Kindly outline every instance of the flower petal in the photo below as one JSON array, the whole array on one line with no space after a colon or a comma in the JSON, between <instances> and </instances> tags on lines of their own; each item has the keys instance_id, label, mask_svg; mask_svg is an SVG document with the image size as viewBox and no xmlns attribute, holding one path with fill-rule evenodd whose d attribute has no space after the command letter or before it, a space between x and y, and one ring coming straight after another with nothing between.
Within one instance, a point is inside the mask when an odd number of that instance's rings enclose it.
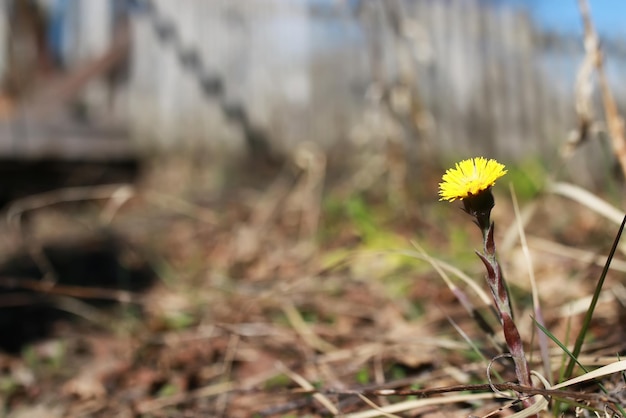
<instances>
[{"instance_id":1,"label":"flower petal","mask_svg":"<svg viewBox=\"0 0 626 418\"><path fill-rule=\"evenodd\" d=\"M440 200L446 200L451 202L457 199L463 199L477 194L492 187L495 183L495 181L507 173L504 165L499 163L493 159L488 160L483 157L476 157L456 163L455 167L446 171L442 178L442 183L439 184L439 190Z\"/></svg>"}]
</instances>

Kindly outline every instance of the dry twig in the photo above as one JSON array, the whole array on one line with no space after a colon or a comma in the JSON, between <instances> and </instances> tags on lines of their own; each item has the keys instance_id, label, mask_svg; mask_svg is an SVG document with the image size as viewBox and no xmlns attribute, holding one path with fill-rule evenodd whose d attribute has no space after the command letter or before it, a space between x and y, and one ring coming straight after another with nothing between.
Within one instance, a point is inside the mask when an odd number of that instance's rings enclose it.
<instances>
[{"instance_id":1,"label":"dry twig","mask_svg":"<svg viewBox=\"0 0 626 418\"><path fill-rule=\"evenodd\" d=\"M624 130L624 122L619 113L615 100L611 91L606 73L604 67L604 58L597 34L593 25L587 0L579 0L579 6L584 26L585 36L584 40L586 52L595 59L593 59L598 76L607 125L610 136L614 154L619 162L625 177L626 175L626 138Z\"/></svg>"}]
</instances>

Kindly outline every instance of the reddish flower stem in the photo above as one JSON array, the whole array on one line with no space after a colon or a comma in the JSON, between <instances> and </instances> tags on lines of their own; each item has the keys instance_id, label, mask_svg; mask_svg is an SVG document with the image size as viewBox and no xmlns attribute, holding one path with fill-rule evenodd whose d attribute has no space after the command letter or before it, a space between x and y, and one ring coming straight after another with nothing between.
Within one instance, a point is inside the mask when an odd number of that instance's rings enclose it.
<instances>
[{"instance_id":1,"label":"reddish flower stem","mask_svg":"<svg viewBox=\"0 0 626 418\"><path fill-rule=\"evenodd\" d=\"M513 318L512 310L507 286L503 277L501 268L497 260L495 244L493 237L494 231L494 224L490 223L488 227L482 228L484 243L484 254L477 252L477 254L485 266L487 271L487 282L492 294L500 319L506 343L514 362L516 375L519 384L523 386L533 387L528 366L523 346L523 342ZM526 408L534 403L532 398L527 398L523 402Z\"/></svg>"}]
</instances>

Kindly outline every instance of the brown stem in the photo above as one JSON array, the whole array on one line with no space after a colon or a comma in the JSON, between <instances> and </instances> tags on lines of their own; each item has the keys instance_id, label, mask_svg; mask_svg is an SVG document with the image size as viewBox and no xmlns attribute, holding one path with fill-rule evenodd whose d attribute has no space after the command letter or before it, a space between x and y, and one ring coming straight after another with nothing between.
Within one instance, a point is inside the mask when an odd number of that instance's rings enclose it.
<instances>
[{"instance_id":1,"label":"brown stem","mask_svg":"<svg viewBox=\"0 0 626 418\"><path fill-rule=\"evenodd\" d=\"M532 387L532 383L529 369L523 347L523 342L513 318L509 295L507 287L503 277L501 269L496 257L496 253L495 242L493 236L494 225L492 222L488 229L483 229L484 247L485 254L477 253L485 266L487 271L487 282L490 288L501 322L506 343L514 361L516 376L520 385ZM534 403L533 398L525 399L523 404L527 407Z\"/></svg>"}]
</instances>

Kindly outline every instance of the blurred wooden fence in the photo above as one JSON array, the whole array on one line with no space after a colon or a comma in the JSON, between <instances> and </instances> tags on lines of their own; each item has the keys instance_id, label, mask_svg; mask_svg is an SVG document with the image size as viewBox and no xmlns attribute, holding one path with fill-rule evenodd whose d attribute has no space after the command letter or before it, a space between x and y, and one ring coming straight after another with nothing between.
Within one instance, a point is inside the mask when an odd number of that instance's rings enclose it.
<instances>
[{"instance_id":1,"label":"blurred wooden fence","mask_svg":"<svg viewBox=\"0 0 626 418\"><path fill-rule=\"evenodd\" d=\"M575 75L583 58L582 39L539 32L524 11L482 0L403 0L312 3L276 0L235 1L229 0L171 2L155 1L161 15L181 30L181 44L199 50L211 72L223 80L225 101L244 104L251 122L266 134L273 148L290 149L300 141L314 141L327 148L341 141L363 142L388 139L390 135L404 141L426 141L435 149L461 154L484 154L513 157L554 151L575 127L574 94ZM191 74L180 65L173 48L158 40L147 19L136 18L135 49L132 88L135 132L149 144L172 145L220 142L238 147L242 144L240 128L224 119L222 109L204 98ZM624 97L626 87L616 69L626 67L615 65L611 68L617 97ZM626 56L620 46L608 50L609 61L624 62Z\"/></svg>"},{"instance_id":2,"label":"blurred wooden fence","mask_svg":"<svg viewBox=\"0 0 626 418\"><path fill-rule=\"evenodd\" d=\"M293 137L291 120L305 121L310 92L307 51L309 28L306 5L302 2L276 0L232 1L225 0L172 2L167 0L156 0L152 12L137 15L133 22L134 35L133 66L130 84L131 118L135 136L145 148L187 149L218 148L222 151L240 151L251 143L271 141L275 144Z\"/></svg>"},{"instance_id":3,"label":"blurred wooden fence","mask_svg":"<svg viewBox=\"0 0 626 418\"><path fill-rule=\"evenodd\" d=\"M440 151L459 155L480 154L511 158L540 153L553 153L576 126L574 107L574 85L583 54L582 39L539 31L524 11L492 0L378 0L338 1L256 0L143 0L131 13L131 66L129 80L117 94L128 104L123 113L136 143L143 150L202 149L239 152L251 148L288 152L303 141L313 141L327 150L340 143L381 144L391 140L406 144L417 152ZM617 99L626 97L625 69L626 47L618 42L605 42L605 51L609 61L609 74ZM81 15L102 13L102 1L80 3ZM76 39L89 31L88 25L82 25L75 34ZM98 36L94 48L103 50ZM106 27L96 33L108 33Z\"/></svg>"}]
</instances>

